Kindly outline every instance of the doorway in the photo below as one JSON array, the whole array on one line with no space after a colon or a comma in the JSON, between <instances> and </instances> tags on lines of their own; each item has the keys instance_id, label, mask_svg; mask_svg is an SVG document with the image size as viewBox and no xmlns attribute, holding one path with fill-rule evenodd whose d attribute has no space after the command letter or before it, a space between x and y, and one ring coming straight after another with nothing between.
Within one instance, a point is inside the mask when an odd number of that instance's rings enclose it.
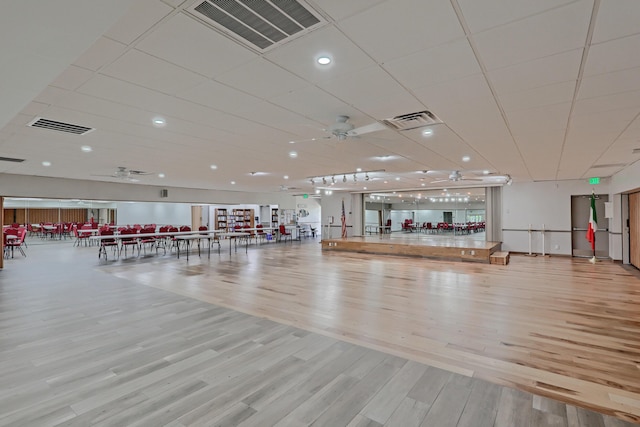
<instances>
[{"instance_id":1,"label":"doorway","mask_svg":"<svg viewBox=\"0 0 640 427\"><path fill-rule=\"evenodd\" d=\"M587 240L586 235L588 229L590 210L590 195L580 195L571 197L572 256L576 257L592 257L594 254L589 241ZM608 202L608 195L604 194L594 196L596 197L595 203L598 228L596 232L595 257L608 258L609 254L608 220L605 216L605 202Z\"/></svg>"}]
</instances>

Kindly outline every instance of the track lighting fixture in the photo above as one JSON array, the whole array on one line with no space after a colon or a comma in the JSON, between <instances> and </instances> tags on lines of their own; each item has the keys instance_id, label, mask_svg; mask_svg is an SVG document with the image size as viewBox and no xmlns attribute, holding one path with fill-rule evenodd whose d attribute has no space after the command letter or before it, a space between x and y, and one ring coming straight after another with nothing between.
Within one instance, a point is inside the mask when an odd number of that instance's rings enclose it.
<instances>
[{"instance_id":1,"label":"track lighting fixture","mask_svg":"<svg viewBox=\"0 0 640 427\"><path fill-rule=\"evenodd\" d=\"M314 180L312 179L310 179L310 182L313 187L315 184Z\"/></svg>"},{"instance_id":2,"label":"track lighting fixture","mask_svg":"<svg viewBox=\"0 0 640 427\"><path fill-rule=\"evenodd\" d=\"M315 180L321 181L323 185L327 185L330 177L331 185L335 185L337 181L335 176L343 175L342 180L343 183L347 183L348 181L347 175L353 175L353 181L354 183L358 181L357 173L364 173L364 180L369 182L370 178L369 173L381 173L386 171L384 169L363 171L359 167L356 171L348 172L342 172L333 174L329 176L316 176L306 177L309 179L312 186L315 185Z\"/></svg>"}]
</instances>

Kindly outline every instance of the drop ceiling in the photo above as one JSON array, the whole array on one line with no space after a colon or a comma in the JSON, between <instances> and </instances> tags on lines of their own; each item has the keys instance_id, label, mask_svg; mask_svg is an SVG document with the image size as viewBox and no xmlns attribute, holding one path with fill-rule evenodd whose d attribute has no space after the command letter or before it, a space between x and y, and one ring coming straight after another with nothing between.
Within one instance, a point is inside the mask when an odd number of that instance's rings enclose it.
<instances>
[{"instance_id":1,"label":"drop ceiling","mask_svg":"<svg viewBox=\"0 0 640 427\"><path fill-rule=\"evenodd\" d=\"M425 178L424 170L458 170L472 174L482 171L512 177L514 182L575 179L613 175L639 159L640 137L640 3L636 0L425 0L352 1L318 0L301 2L319 22L262 50L209 23L193 10L204 1L152 0L101 2L74 1L71 10L44 5L36 14L35 5L21 4L1 7L3 73L15 84L0 88L0 157L24 159L21 163L0 161L0 173L120 182L113 174L119 167L148 172L132 184L245 191L310 193L323 186L317 178L349 172L376 170L369 181L337 180L332 190L365 191L441 187L438 177ZM424 128L402 131L389 128L339 141L326 130L343 114L355 128L420 111L432 111L443 123L430 125L431 135L423 135ZM94 131L80 135L28 126L38 118L87 127ZM323 54L333 59L329 66L320 66L315 60ZM153 119L163 117L165 125L155 127ZM91 146L92 152L81 152L81 146Z\"/></svg>"}]
</instances>

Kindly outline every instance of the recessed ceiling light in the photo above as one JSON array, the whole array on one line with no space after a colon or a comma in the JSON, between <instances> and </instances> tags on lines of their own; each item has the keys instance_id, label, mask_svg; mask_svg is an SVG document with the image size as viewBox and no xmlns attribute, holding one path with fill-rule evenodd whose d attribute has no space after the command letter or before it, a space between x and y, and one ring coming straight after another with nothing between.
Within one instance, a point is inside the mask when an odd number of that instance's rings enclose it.
<instances>
[{"instance_id":1,"label":"recessed ceiling light","mask_svg":"<svg viewBox=\"0 0 640 427\"><path fill-rule=\"evenodd\" d=\"M289 157L292 158L297 158L298 154L296 151L290 151L289 153Z\"/></svg>"},{"instance_id":2,"label":"recessed ceiling light","mask_svg":"<svg viewBox=\"0 0 640 427\"><path fill-rule=\"evenodd\" d=\"M363 187L364 190L368 190L367 189L366 185L365 187Z\"/></svg>"},{"instance_id":3,"label":"recessed ceiling light","mask_svg":"<svg viewBox=\"0 0 640 427\"><path fill-rule=\"evenodd\" d=\"M164 126L166 124L166 120L164 118L160 117L156 117L152 119L152 122L155 126L160 127Z\"/></svg>"},{"instance_id":4,"label":"recessed ceiling light","mask_svg":"<svg viewBox=\"0 0 640 427\"><path fill-rule=\"evenodd\" d=\"M315 192L315 194L320 194L321 192L321 190L320 189L316 189Z\"/></svg>"},{"instance_id":5,"label":"recessed ceiling light","mask_svg":"<svg viewBox=\"0 0 640 427\"><path fill-rule=\"evenodd\" d=\"M210 164L210 169L215 170L218 168L217 165L213 164L211 166Z\"/></svg>"},{"instance_id":6,"label":"recessed ceiling light","mask_svg":"<svg viewBox=\"0 0 640 427\"><path fill-rule=\"evenodd\" d=\"M285 180L289 179L289 176L288 175L284 175L283 177Z\"/></svg>"},{"instance_id":7,"label":"recessed ceiling light","mask_svg":"<svg viewBox=\"0 0 640 427\"><path fill-rule=\"evenodd\" d=\"M361 172L362 170L362 168L357 168L356 170L357 172Z\"/></svg>"},{"instance_id":8,"label":"recessed ceiling light","mask_svg":"<svg viewBox=\"0 0 640 427\"><path fill-rule=\"evenodd\" d=\"M159 173L158 176L160 178L165 178L165 174L163 173Z\"/></svg>"},{"instance_id":9,"label":"recessed ceiling light","mask_svg":"<svg viewBox=\"0 0 640 427\"><path fill-rule=\"evenodd\" d=\"M423 183L422 182L421 186L425 186L427 184Z\"/></svg>"},{"instance_id":10,"label":"recessed ceiling light","mask_svg":"<svg viewBox=\"0 0 640 427\"><path fill-rule=\"evenodd\" d=\"M292 140L288 142L291 144L295 144L297 142Z\"/></svg>"},{"instance_id":11,"label":"recessed ceiling light","mask_svg":"<svg viewBox=\"0 0 640 427\"><path fill-rule=\"evenodd\" d=\"M462 159L463 162L469 162L471 158L469 157L471 156L463 156Z\"/></svg>"},{"instance_id":12,"label":"recessed ceiling light","mask_svg":"<svg viewBox=\"0 0 640 427\"><path fill-rule=\"evenodd\" d=\"M47 167L51 166L51 162L47 161L43 161L42 164L43 166Z\"/></svg>"},{"instance_id":13,"label":"recessed ceiling light","mask_svg":"<svg viewBox=\"0 0 640 427\"><path fill-rule=\"evenodd\" d=\"M237 183L234 181L229 182L232 184L230 185L234 185Z\"/></svg>"},{"instance_id":14,"label":"recessed ceiling light","mask_svg":"<svg viewBox=\"0 0 640 427\"><path fill-rule=\"evenodd\" d=\"M433 134L433 130L431 129L425 129L422 133L423 136L431 136Z\"/></svg>"},{"instance_id":15,"label":"recessed ceiling light","mask_svg":"<svg viewBox=\"0 0 640 427\"><path fill-rule=\"evenodd\" d=\"M326 56L321 56L317 58L317 60L318 64L323 65L327 65L331 63L332 61L330 57Z\"/></svg>"},{"instance_id":16,"label":"recessed ceiling light","mask_svg":"<svg viewBox=\"0 0 640 427\"><path fill-rule=\"evenodd\" d=\"M92 147L88 146L87 147L86 145L81 147L81 150L86 153L91 152L92 152Z\"/></svg>"},{"instance_id":17,"label":"recessed ceiling light","mask_svg":"<svg viewBox=\"0 0 640 427\"><path fill-rule=\"evenodd\" d=\"M400 177L396 177L395 180L398 181L400 180Z\"/></svg>"},{"instance_id":18,"label":"recessed ceiling light","mask_svg":"<svg viewBox=\"0 0 640 427\"><path fill-rule=\"evenodd\" d=\"M484 170L483 173L485 175L487 175L491 172L488 170Z\"/></svg>"}]
</instances>

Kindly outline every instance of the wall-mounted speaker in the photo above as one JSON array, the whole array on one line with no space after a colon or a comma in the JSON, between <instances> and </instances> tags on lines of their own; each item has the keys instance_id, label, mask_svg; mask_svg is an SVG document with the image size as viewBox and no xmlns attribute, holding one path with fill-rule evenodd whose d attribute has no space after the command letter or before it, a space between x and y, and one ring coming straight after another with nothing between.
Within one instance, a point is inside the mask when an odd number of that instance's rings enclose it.
<instances>
[{"instance_id":1,"label":"wall-mounted speaker","mask_svg":"<svg viewBox=\"0 0 640 427\"><path fill-rule=\"evenodd\" d=\"M161 198L165 198L168 197L168 189L161 189L160 196Z\"/></svg>"}]
</instances>

